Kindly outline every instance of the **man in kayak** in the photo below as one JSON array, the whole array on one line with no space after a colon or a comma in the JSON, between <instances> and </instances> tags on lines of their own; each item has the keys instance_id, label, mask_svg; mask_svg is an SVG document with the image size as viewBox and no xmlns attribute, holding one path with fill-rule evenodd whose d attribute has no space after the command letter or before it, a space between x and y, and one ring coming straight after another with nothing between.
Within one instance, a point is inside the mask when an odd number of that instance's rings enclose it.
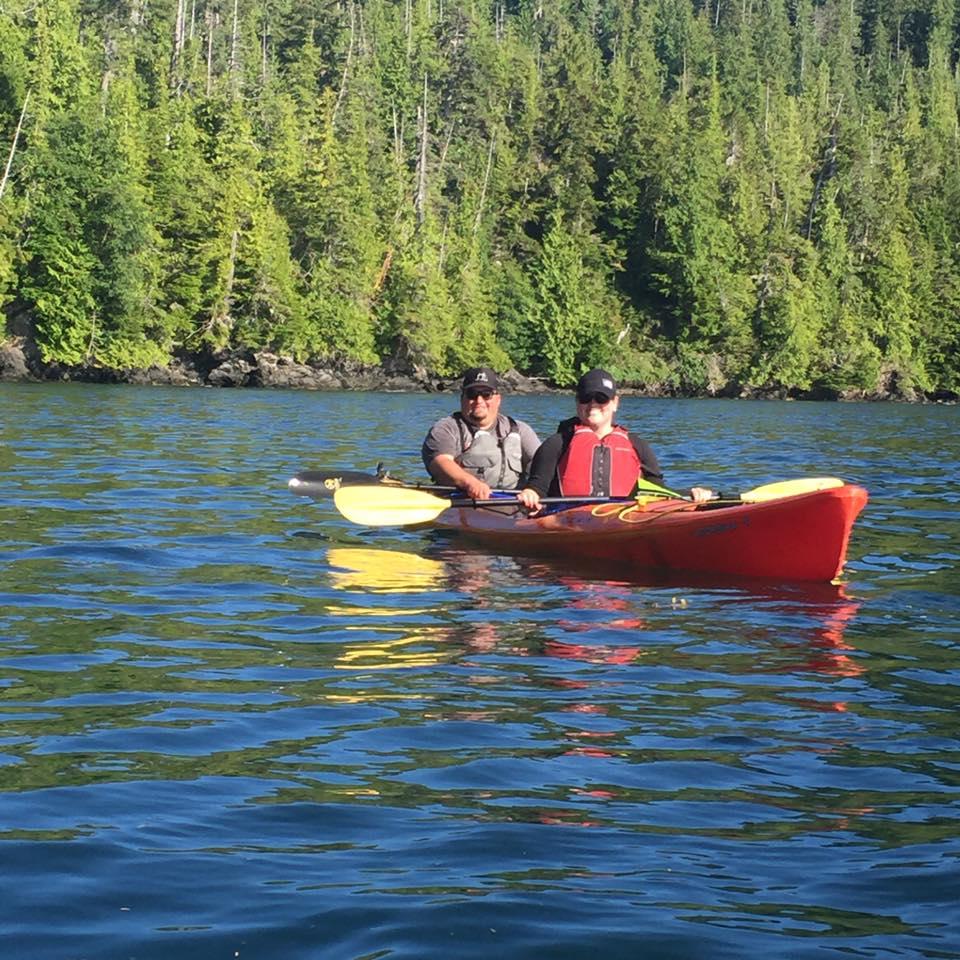
<instances>
[{"instance_id":1,"label":"man in kayak","mask_svg":"<svg viewBox=\"0 0 960 960\"><path fill-rule=\"evenodd\" d=\"M517 496L530 511L540 510L540 498L544 496L627 497L634 493L639 476L656 484L663 484L663 474L655 455L647 442L633 435L613 421L619 405L616 381L606 370L594 369L580 377L576 390L576 416L560 423L557 433L547 439L538 450L531 465L528 480ZM690 494L698 502L711 499L712 491L695 487Z\"/></svg>"},{"instance_id":2,"label":"man in kayak","mask_svg":"<svg viewBox=\"0 0 960 960\"><path fill-rule=\"evenodd\" d=\"M492 489L515 489L524 479L540 442L538 436L529 425L500 413L501 396L498 376L491 368L477 367L467 370L463 375L460 398L460 410L439 420L430 429L421 448L423 461L432 479L439 484L455 486L473 499L490 499Z\"/></svg>"}]
</instances>

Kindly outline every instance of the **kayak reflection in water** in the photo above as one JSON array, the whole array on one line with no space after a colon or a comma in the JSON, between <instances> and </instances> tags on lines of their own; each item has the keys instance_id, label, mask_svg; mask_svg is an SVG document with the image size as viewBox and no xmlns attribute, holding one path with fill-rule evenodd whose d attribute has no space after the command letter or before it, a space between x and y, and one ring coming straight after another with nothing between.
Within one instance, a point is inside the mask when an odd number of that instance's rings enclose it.
<instances>
[{"instance_id":1,"label":"kayak reflection in water","mask_svg":"<svg viewBox=\"0 0 960 960\"><path fill-rule=\"evenodd\" d=\"M646 441L634 436L613 420L620 405L616 382L611 374L601 369L592 369L581 377L576 387L576 416L562 422L557 432L542 444L533 459L528 480L517 496L531 512L541 509L541 496L625 497L634 493L639 476L656 484L663 484L663 474L655 455ZM691 497L698 502L709 500L714 495L709 489L697 487L691 490Z\"/></svg>"},{"instance_id":2,"label":"kayak reflection in water","mask_svg":"<svg viewBox=\"0 0 960 960\"><path fill-rule=\"evenodd\" d=\"M471 498L485 500L491 498L492 488L515 489L521 482L540 443L539 438L530 426L500 413L501 395L498 375L491 369L479 367L466 370L462 380L459 410L433 424L424 441L421 451L423 462L435 483L453 485Z\"/></svg>"}]
</instances>

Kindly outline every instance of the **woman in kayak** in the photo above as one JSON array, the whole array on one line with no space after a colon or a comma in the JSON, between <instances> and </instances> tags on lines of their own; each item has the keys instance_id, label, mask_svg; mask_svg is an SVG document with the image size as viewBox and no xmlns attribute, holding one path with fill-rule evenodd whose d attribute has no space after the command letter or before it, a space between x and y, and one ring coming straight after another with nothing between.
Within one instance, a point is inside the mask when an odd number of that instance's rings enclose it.
<instances>
[{"instance_id":1,"label":"woman in kayak","mask_svg":"<svg viewBox=\"0 0 960 960\"><path fill-rule=\"evenodd\" d=\"M540 510L540 498L544 496L627 497L634 492L639 477L661 485L663 475L655 455L647 442L632 435L613 421L620 402L615 380L606 370L594 369L580 377L576 390L576 416L561 423L557 433L545 440L533 458L527 483L517 496L530 511ZM712 498L712 491L695 487L690 493L697 502Z\"/></svg>"}]
</instances>

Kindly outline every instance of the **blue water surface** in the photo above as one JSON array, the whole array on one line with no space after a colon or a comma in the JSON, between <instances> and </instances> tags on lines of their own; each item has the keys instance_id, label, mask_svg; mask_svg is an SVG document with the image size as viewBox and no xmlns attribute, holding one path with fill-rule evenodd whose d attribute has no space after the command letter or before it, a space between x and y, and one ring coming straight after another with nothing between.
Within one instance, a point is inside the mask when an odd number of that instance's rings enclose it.
<instances>
[{"instance_id":1,"label":"blue water surface","mask_svg":"<svg viewBox=\"0 0 960 960\"><path fill-rule=\"evenodd\" d=\"M424 429L456 403L453 396L0 384L0 943L11 960L218 958L746 958L959 958L960 800L960 444L956 406L623 399L620 418L650 439L674 488L700 483L732 491L796 476L838 475L868 487L871 502L855 527L842 585L695 583L492 554L424 531L354 528L327 503L292 496L285 481L301 468L377 468L416 478ZM570 410L569 397L507 397L508 409L547 436Z\"/></svg>"}]
</instances>

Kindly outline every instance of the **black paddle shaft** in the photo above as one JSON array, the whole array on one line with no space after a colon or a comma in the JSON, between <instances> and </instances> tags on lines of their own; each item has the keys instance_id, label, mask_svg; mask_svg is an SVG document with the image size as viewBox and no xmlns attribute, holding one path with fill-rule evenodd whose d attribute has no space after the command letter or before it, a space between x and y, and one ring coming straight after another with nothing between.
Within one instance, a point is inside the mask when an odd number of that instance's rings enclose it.
<instances>
[{"instance_id":1,"label":"black paddle shaft","mask_svg":"<svg viewBox=\"0 0 960 960\"><path fill-rule=\"evenodd\" d=\"M392 477L386 472L375 474L352 470L305 470L299 472L287 482L292 493L317 499L328 498L341 486L366 486L380 484L388 488L399 487L441 494L446 493L456 494L458 487L415 483L405 483ZM493 493L503 493L512 494L516 491L497 490Z\"/></svg>"}]
</instances>

